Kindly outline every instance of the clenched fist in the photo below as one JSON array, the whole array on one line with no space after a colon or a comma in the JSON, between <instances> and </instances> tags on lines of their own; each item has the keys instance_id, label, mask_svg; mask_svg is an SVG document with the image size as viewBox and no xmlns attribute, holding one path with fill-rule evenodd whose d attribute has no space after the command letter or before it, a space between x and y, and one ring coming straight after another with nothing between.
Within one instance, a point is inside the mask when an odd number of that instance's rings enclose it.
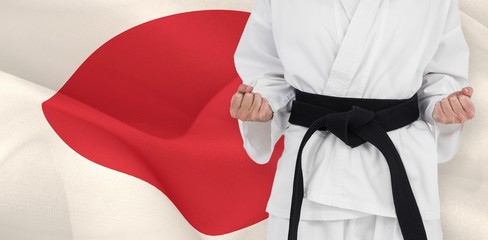
<instances>
[{"instance_id":1,"label":"clenched fist","mask_svg":"<svg viewBox=\"0 0 488 240\"><path fill-rule=\"evenodd\" d=\"M474 105L471 99L474 90L470 87L465 87L460 91L454 92L445 98L442 99L435 104L432 116L435 121L446 124L451 123L463 123L468 120L473 118L475 114L475 110Z\"/></svg>"},{"instance_id":2,"label":"clenched fist","mask_svg":"<svg viewBox=\"0 0 488 240\"><path fill-rule=\"evenodd\" d=\"M237 92L233 96L231 100L230 109L230 115L235 118L245 121L256 121L265 122L271 120L273 117L273 112L267 100L262 97L260 93L253 93L252 90L253 87L245 84L241 84L238 88Z\"/></svg>"}]
</instances>

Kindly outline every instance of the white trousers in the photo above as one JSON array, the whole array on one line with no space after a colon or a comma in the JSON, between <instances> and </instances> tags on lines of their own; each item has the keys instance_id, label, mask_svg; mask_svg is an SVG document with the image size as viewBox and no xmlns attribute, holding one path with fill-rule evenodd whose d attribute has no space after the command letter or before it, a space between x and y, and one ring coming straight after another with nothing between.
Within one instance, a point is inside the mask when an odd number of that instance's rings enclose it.
<instances>
[{"instance_id":1,"label":"white trousers","mask_svg":"<svg viewBox=\"0 0 488 240\"><path fill-rule=\"evenodd\" d=\"M388 217L373 215L367 215L355 218L338 220L301 220L299 224L298 233L298 240L404 240L398 223L397 218ZM286 240L288 235L288 219L278 217L270 214L268 219L267 232L267 240ZM424 220L424 225L428 240L443 240L443 234L441 224L441 219L437 220Z\"/></svg>"}]
</instances>

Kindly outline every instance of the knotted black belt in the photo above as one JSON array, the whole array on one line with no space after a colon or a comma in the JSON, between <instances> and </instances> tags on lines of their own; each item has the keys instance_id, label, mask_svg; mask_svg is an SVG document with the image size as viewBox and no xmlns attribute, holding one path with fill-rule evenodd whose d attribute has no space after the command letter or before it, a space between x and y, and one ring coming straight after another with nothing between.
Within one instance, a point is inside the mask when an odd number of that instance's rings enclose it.
<instances>
[{"instance_id":1,"label":"knotted black belt","mask_svg":"<svg viewBox=\"0 0 488 240\"><path fill-rule=\"evenodd\" d=\"M419 116L417 93L408 99L379 99L347 98L328 96L304 92L295 88L296 100L293 99L289 123L310 128L306 131L299 147L294 176L293 191L290 216L288 240L297 240L298 225L304 192L301 157L305 144L316 130L324 131L328 130L352 148L356 147L366 142L370 143L377 147L386 159L390 172L393 198L397 217L402 234L405 240L427 240L426 234L422 219L405 170L401 158L387 132L407 125L417 120Z\"/></svg>"}]
</instances>

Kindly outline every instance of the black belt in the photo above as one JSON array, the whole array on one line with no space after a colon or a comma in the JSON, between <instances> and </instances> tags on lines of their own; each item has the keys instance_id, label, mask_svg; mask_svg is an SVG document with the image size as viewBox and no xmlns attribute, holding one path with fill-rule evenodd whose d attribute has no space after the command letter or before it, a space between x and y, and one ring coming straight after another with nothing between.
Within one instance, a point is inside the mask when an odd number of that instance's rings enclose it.
<instances>
[{"instance_id":1,"label":"black belt","mask_svg":"<svg viewBox=\"0 0 488 240\"><path fill-rule=\"evenodd\" d=\"M295 88L296 100L293 99L289 123L310 128L306 131L299 147L295 170L289 227L288 240L296 240L297 236L301 207L304 195L304 191L301 158L303 149L306 143L316 130L329 131L353 148L367 142L371 143L380 150L387 162L390 172L394 205L401 232L405 240L427 240L426 234L422 219L405 170L401 158L387 132L407 125L417 120L419 116L417 93L408 99L394 99L348 98L329 96L303 92Z\"/></svg>"}]
</instances>

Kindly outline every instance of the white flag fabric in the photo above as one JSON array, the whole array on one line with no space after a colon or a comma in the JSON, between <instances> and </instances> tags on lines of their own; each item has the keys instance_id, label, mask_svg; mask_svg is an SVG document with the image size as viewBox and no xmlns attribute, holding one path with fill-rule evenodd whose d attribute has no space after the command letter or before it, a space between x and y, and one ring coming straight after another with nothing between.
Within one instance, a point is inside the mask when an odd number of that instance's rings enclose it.
<instances>
[{"instance_id":1,"label":"white flag fabric","mask_svg":"<svg viewBox=\"0 0 488 240\"><path fill-rule=\"evenodd\" d=\"M205 0L175 1L63 1L1 0L0 5L0 239L114 239L257 240L266 238L266 215L264 211L278 155L267 165L256 165L245 155L235 119L231 119L226 108L238 83L231 57L254 1ZM488 234L487 179L483 177L488 174L487 152L483 147L488 145L487 126L488 87L484 80L488 78L488 4L483 0L460 0L463 29L471 51L470 82L473 87L477 116L465 126L459 151L454 160L439 166L441 207L444 237L451 240L484 239Z\"/></svg>"}]
</instances>

